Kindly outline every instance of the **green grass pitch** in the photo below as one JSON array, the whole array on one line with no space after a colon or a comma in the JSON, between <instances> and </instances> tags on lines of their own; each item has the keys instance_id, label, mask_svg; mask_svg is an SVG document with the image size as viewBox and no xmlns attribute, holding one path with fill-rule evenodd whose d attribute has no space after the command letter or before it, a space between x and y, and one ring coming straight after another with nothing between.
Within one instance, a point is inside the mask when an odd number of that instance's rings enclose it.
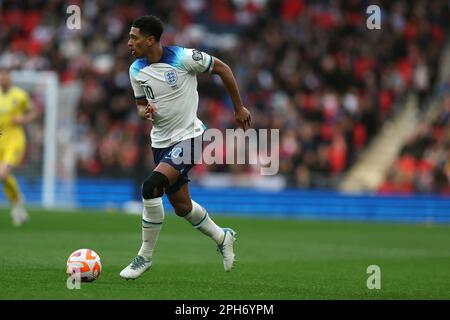
<instances>
[{"instance_id":1,"label":"green grass pitch","mask_svg":"<svg viewBox=\"0 0 450 320\"><path fill-rule=\"evenodd\" d=\"M296 299L450 299L450 225L422 225L263 219L229 217L225 215L212 215L218 224L233 228L239 233L235 248L238 259L232 272L224 273L222 262L213 242L194 229L185 221L168 213L154 255L154 266L136 281L125 281L119 277L120 270L130 262L140 246L140 217L111 212L53 212L31 210L31 222L20 228L12 227L8 210L4 208L0 210L0 299L237 299ZM94 249L102 258L103 270L99 279L92 283L82 283L80 290L69 290L66 286L65 264L70 253L79 248ZM369 265L378 265L381 269L381 290L369 290L366 285L369 275L366 271Z\"/></svg>"}]
</instances>

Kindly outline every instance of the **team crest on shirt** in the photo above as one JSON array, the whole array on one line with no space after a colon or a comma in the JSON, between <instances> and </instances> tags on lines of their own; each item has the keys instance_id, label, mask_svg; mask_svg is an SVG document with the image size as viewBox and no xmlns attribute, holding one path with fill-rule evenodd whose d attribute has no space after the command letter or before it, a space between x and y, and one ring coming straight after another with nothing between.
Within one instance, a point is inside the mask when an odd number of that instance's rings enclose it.
<instances>
[{"instance_id":1,"label":"team crest on shirt","mask_svg":"<svg viewBox=\"0 0 450 320\"><path fill-rule=\"evenodd\" d=\"M199 61L203 59L202 53L199 51L195 49L194 48L192 55L192 59L195 61Z\"/></svg>"},{"instance_id":2,"label":"team crest on shirt","mask_svg":"<svg viewBox=\"0 0 450 320\"><path fill-rule=\"evenodd\" d=\"M175 86L177 82L178 78L177 72L174 70L170 70L165 73L165 78L167 83L171 86Z\"/></svg>"}]
</instances>

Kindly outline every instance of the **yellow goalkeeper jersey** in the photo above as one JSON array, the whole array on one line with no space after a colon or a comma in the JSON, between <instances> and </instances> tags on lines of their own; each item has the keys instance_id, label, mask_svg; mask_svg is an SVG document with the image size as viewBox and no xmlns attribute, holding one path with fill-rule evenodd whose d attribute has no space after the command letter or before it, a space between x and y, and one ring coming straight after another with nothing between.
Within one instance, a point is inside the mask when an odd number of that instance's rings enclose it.
<instances>
[{"instance_id":1,"label":"yellow goalkeeper jersey","mask_svg":"<svg viewBox=\"0 0 450 320\"><path fill-rule=\"evenodd\" d=\"M28 112L30 108L30 104L29 97L26 91L18 87L12 86L7 92L3 92L0 88L0 128L2 131L4 138L11 138L15 137L19 138L24 136L24 129L22 125L18 125L13 123L14 118L22 116Z\"/></svg>"}]
</instances>

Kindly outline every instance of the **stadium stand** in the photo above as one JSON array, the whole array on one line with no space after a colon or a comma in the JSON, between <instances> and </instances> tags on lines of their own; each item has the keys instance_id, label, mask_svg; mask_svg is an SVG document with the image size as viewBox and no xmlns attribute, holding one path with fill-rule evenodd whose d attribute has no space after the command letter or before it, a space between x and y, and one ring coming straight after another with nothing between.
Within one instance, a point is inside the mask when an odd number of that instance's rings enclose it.
<instances>
[{"instance_id":1,"label":"stadium stand","mask_svg":"<svg viewBox=\"0 0 450 320\"><path fill-rule=\"evenodd\" d=\"M434 193L450 195L450 185L449 181L450 177L450 111L450 92L447 88L443 98L440 101L439 111L431 122L424 121L402 149L399 156L390 169L384 182L379 188L379 193L398 193L402 194L425 193L431 194Z\"/></svg>"}]
</instances>

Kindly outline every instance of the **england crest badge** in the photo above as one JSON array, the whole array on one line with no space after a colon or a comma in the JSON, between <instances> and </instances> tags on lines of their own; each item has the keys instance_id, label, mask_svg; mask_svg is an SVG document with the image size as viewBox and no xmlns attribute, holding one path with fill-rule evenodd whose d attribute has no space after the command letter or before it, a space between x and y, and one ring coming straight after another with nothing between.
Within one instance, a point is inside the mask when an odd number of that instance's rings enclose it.
<instances>
[{"instance_id":1,"label":"england crest badge","mask_svg":"<svg viewBox=\"0 0 450 320\"><path fill-rule=\"evenodd\" d=\"M170 70L165 73L165 78L167 83L171 86L176 86L176 85L178 78L177 72L174 70Z\"/></svg>"}]
</instances>

